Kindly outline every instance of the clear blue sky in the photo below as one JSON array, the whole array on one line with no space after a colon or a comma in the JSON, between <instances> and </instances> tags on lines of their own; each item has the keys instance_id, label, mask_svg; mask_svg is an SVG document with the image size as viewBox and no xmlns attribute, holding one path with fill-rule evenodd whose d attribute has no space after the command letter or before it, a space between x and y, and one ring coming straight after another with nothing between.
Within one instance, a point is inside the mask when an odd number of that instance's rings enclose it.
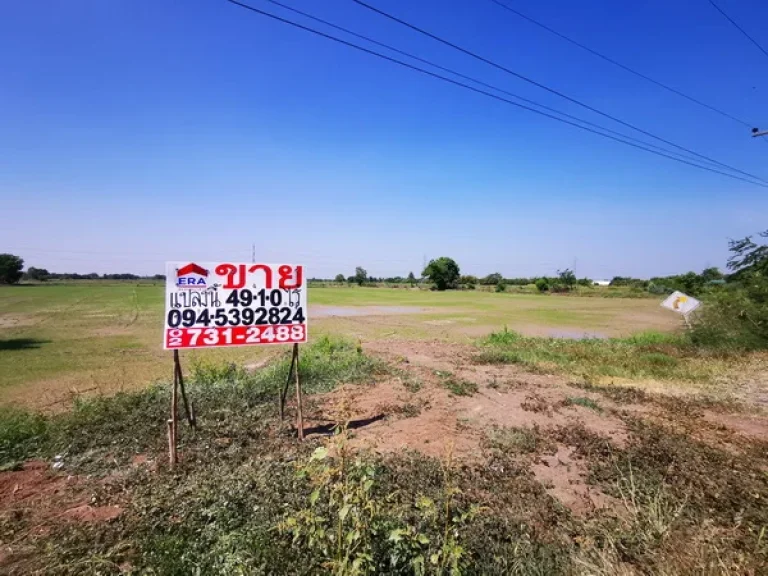
<instances>
[{"instance_id":1,"label":"clear blue sky","mask_svg":"<svg viewBox=\"0 0 768 576\"><path fill-rule=\"evenodd\" d=\"M482 274L499 271L508 276L548 274L577 262L577 274L597 278L624 275L651 276L725 264L727 239L768 228L768 190L676 164L456 88L257 16L222 0L49 0L0 3L0 212L0 248L53 271L161 273L163 260L249 259L253 241L260 260L306 262L313 276L349 275L358 264L377 276L421 271L423 257L453 256L465 273ZM580 51L485 0L369 0L376 5L610 113L699 152L768 178L768 147L737 124L699 108ZM703 0L623 2L604 0L506 0L510 5L645 73L735 115L768 128L768 60ZM290 4L546 104L586 117L578 108L379 17L348 0L284 0ZM721 6L759 41L768 47L768 4L759 0L719 0ZM249 0L255 6L280 11L261 0Z\"/></svg>"}]
</instances>

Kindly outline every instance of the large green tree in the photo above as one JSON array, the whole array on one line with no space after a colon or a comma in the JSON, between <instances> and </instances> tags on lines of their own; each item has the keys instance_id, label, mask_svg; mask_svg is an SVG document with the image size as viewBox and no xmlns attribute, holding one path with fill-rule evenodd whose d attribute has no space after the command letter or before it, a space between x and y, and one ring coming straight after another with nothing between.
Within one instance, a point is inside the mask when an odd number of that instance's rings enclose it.
<instances>
[{"instance_id":1,"label":"large green tree","mask_svg":"<svg viewBox=\"0 0 768 576\"><path fill-rule=\"evenodd\" d=\"M363 268L358 266L355 270L354 280L357 284L361 286L368 281L368 275L367 271Z\"/></svg>"},{"instance_id":2,"label":"large green tree","mask_svg":"<svg viewBox=\"0 0 768 576\"><path fill-rule=\"evenodd\" d=\"M0 255L0 283L5 284L16 284L21 280L24 261L21 257L14 255L5 253Z\"/></svg>"},{"instance_id":3,"label":"large green tree","mask_svg":"<svg viewBox=\"0 0 768 576\"><path fill-rule=\"evenodd\" d=\"M44 282L49 278L50 274L48 270L34 267L30 267L26 273L26 278L33 280Z\"/></svg>"},{"instance_id":4,"label":"large green tree","mask_svg":"<svg viewBox=\"0 0 768 576\"><path fill-rule=\"evenodd\" d=\"M733 253L727 262L727 267L738 275L742 275L746 273L759 273L764 276L768 276L768 245L765 244L759 245L752 240L752 235L739 240L731 240L729 243L729 250ZM763 238L768 238L768 230L758 234Z\"/></svg>"},{"instance_id":5,"label":"large green tree","mask_svg":"<svg viewBox=\"0 0 768 576\"><path fill-rule=\"evenodd\" d=\"M445 290L449 288L456 288L460 277L460 270L458 265L453 259L446 257L441 257L434 260L431 260L421 275L429 278L438 290Z\"/></svg>"},{"instance_id":6,"label":"large green tree","mask_svg":"<svg viewBox=\"0 0 768 576\"><path fill-rule=\"evenodd\" d=\"M561 283L570 291L577 283L577 279L575 273L570 269L563 270L558 270L558 278Z\"/></svg>"}]
</instances>

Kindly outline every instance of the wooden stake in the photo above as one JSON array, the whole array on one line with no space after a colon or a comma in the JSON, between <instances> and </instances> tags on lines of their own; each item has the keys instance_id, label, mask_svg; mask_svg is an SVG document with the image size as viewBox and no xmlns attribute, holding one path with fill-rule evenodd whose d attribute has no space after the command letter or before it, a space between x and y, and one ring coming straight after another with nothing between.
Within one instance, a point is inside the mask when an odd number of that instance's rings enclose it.
<instances>
[{"instance_id":1,"label":"wooden stake","mask_svg":"<svg viewBox=\"0 0 768 576\"><path fill-rule=\"evenodd\" d=\"M297 362L298 346L294 344L289 371L286 382L282 390L278 390L279 399L278 397L279 404L280 416L282 422L284 419L284 410L286 398L289 386L293 377L295 366Z\"/></svg>"},{"instance_id":2,"label":"wooden stake","mask_svg":"<svg viewBox=\"0 0 768 576\"><path fill-rule=\"evenodd\" d=\"M174 467L176 463L176 459L175 440L173 432L173 423L170 418L167 422L168 435L169 457L169 464L170 468Z\"/></svg>"},{"instance_id":3,"label":"wooden stake","mask_svg":"<svg viewBox=\"0 0 768 576\"><path fill-rule=\"evenodd\" d=\"M299 374L299 348L298 344L294 344L294 353L296 361L295 372L295 377L297 400L297 425L298 439L303 442L304 439L303 415L302 398L302 393Z\"/></svg>"},{"instance_id":4,"label":"wooden stake","mask_svg":"<svg viewBox=\"0 0 768 576\"><path fill-rule=\"evenodd\" d=\"M178 387L178 372L174 364L174 371L173 386L171 402L171 417L169 421L169 424L171 428L171 433L170 435L172 444L171 449L172 454L171 461L171 467L177 462L177 423L178 401L177 391ZM173 357L178 358L178 352L176 350Z\"/></svg>"},{"instance_id":5,"label":"wooden stake","mask_svg":"<svg viewBox=\"0 0 768 576\"><path fill-rule=\"evenodd\" d=\"M194 406L188 401L185 389L183 374L180 362L178 350L174 350L174 368L175 372L174 374L175 380L178 380L180 390L187 420L189 424L192 428L196 428L196 419L194 413Z\"/></svg>"}]
</instances>

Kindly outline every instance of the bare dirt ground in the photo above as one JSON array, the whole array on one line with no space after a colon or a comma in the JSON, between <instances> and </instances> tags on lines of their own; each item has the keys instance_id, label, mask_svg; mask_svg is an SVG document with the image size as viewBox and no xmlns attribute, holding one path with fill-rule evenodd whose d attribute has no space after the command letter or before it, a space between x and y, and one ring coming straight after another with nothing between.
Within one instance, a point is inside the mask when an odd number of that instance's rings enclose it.
<instances>
[{"instance_id":1,"label":"bare dirt ground","mask_svg":"<svg viewBox=\"0 0 768 576\"><path fill-rule=\"evenodd\" d=\"M94 491L99 489L95 482L87 478L59 473L54 470L49 462L29 461L19 470L0 473L0 538L5 539L2 529L6 522L24 525L24 530L0 548L0 569L12 569L12 564L23 563L26 555L34 549L31 545L29 551L24 547L36 538L47 535L50 530L72 522L85 523L107 522L118 518L122 512L121 507L116 505L102 506L98 504Z\"/></svg>"},{"instance_id":2,"label":"bare dirt ground","mask_svg":"<svg viewBox=\"0 0 768 576\"><path fill-rule=\"evenodd\" d=\"M348 420L353 446L383 452L415 450L434 457L476 461L486 458L490 449L489 440L499 431L511 430L518 435L531 431L549 439L545 450L532 449L533 454L521 456L549 493L576 514L586 515L600 508L619 510L618 501L587 483L587 467L582 456L559 439L566 430L585 430L602 438L608 446L623 448L628 438L627 419L641 419L662 424L732 453L743 453L752 446L751 441L768 441L768 415L753 405L731 410L718 405L710 408L690 409L677 395L616 399L601 393L582 389L568 377L527 373L514 366L487 366L472 364L473 347L440 341L379 341L366 345L366 350L400 369L400 375L378 384L368 386L352 385L343 387L320 398L308 418L314 434L327 434L335 422ZM445 384L449 380L475 384L476 392L466 395L454 395Z\"/></svg>"}]
</instances>

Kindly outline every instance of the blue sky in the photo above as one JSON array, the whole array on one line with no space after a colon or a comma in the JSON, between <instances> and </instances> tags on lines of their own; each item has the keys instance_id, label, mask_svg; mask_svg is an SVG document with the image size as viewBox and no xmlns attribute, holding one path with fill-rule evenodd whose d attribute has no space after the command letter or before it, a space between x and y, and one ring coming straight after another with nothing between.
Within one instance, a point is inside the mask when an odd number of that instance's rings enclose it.
<instances>
[{"instance_id":1,"label":"blue sky","mask_svg":"<svg viewBox=\"0 0 768 576\"><path fill-rule=\"evenodd\" d=\"M221 0L52 0L0 3L0 203L4 216L0 234L0 250L20 254L28 264L57 271L161 273L164 260L248 260L254 242L259 260L305 262L313 276L349 274L360 264L375 276L419 272L424 257L453 256L466 274L544 275L577 263L577 274L598 278L619 275L651 276L725 264L727 240L768 228L768 190L680 165L448 85L263 18ZM485 0L369 0L373 4L622 119L716 159L768 178L768 145L750 137L746 128L668 93L580 51ZM506 0L510 5L644 73L750 122L768 127L768 60L704 0L628 2L548 0L544 2ZM294 6L540 102L603 124L605 120L386 20L347 0L284 0ZM720 0L720 5L762 44L768 46L768 5L758 0ZM288 14L262 0L249 0L253 6Z\"/></svg>"}]
</instances>

